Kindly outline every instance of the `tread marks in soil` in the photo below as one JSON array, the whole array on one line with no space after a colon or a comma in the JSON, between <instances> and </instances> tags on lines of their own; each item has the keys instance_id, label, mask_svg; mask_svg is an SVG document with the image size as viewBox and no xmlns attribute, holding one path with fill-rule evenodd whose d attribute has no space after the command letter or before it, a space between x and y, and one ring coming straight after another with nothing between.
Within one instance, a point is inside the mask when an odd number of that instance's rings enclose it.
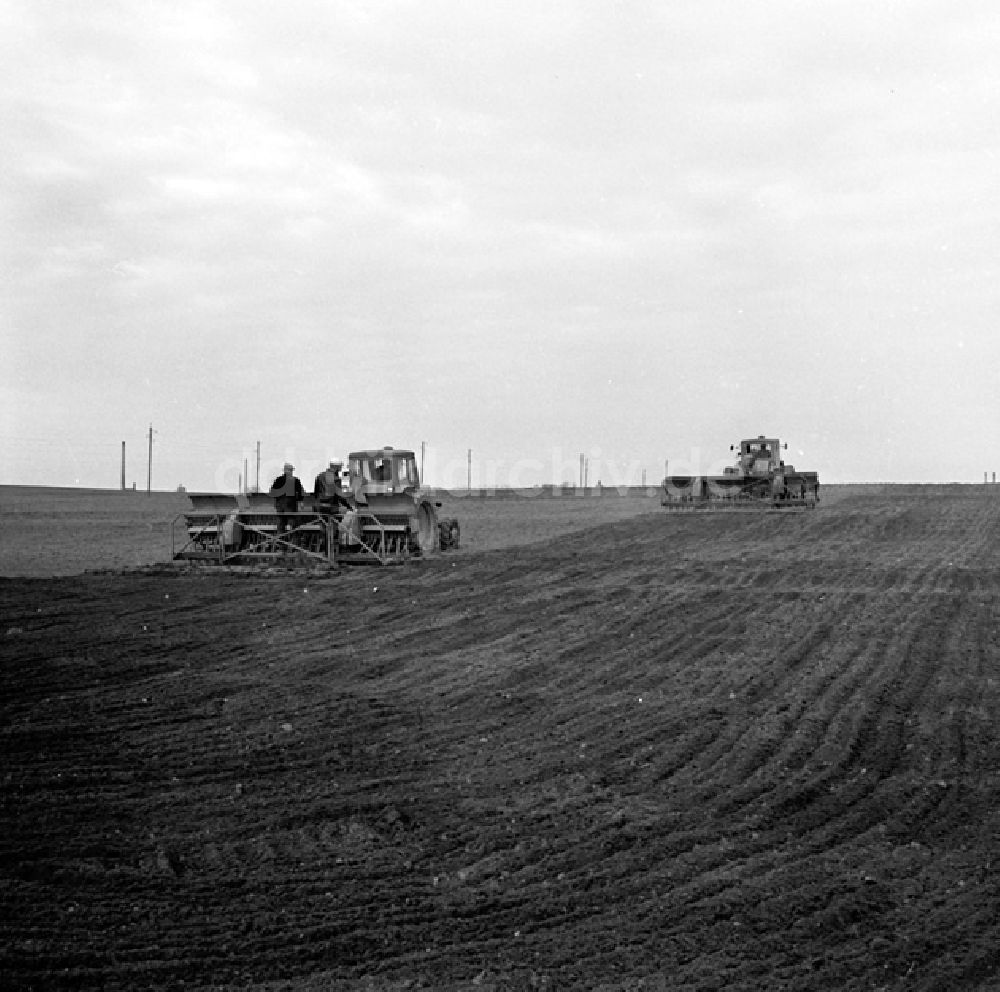
<instances>
[{"instance_id":1,"label":"tread marks in soil","mask_svg":"<svg viewBox=\"0 0 1000 992\"><path fill-rule=\"evenodd\" d=\"M551 979L572 987L667 975L672 988L956 987L963 976L978 982L996 966L997 724L996 570L985 537L1000 516L995 504L906 502L905 522L882 495L883 506L845 501L788 524L776 542L772 520L706 522L656 518L665 539L650 548L650 520L616 528L620 556L565 543L520 550L514 567L503 555L465 555L457 565L386 574L374 599L370 580L354 577L304 593L293 578L256 593L246 580L88 578L55 584L58 606L38 629L27 626L41 586L7 585L0 592L26 634L8 641L18 663L0 664L0 710L9 757L0 785L0 873L16 899L0 906L11 949L0 965L8 984L173 987L185 982L241 984L294 979L302 989L413 979L438 987ZM374 645L344 642L345 616L379 626Z\"/></svg>"}]
</instances>

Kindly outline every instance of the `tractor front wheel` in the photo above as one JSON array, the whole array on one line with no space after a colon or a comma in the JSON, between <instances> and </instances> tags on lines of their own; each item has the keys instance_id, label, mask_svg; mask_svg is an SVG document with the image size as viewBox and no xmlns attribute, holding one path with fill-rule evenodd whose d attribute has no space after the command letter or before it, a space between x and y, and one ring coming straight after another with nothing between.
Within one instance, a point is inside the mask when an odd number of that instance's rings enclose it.
<instances>
[{"instance_id":1,"label":"tractor front wheel","mask_svg":"<svg viewBox=\"0 0 1000 992\"><path fill-rule=\"evenodd\" d=\"M458 547L460 542L460 528L458 520L454 519L442 520L439 525L440 535L440 546L442 550Z\"/></svg>"}]
</instances>

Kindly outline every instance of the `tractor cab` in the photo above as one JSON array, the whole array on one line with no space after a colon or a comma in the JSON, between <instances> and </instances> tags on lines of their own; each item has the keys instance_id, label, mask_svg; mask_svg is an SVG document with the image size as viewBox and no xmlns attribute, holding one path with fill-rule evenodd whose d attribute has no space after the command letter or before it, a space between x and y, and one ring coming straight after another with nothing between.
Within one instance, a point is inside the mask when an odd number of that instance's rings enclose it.
<instances>
[{"instance_id":1,"label":"tractor cab","mask_svg":"<svg viewBox=\"0 0 1000 992\"><path fill-rule=\"evenodd\" d=\"M350 488L356 498L374 495L387 495L417 490L421 485L414 452L387 448L355 452L349 454L348 467Z\"/></svg>"},{"instance_id":2,"label":"tractor cab","mask_svg":"<svg viewBox=\"0 0 1000 992\"><path fill-rule=\"evenodd\" d=\"M745 439L740 442L738 459L734 474L750 477L768 478L782 467L780 441L776 438L766 438L761 435L754 439Z\"/></svg>"}]
</instances>

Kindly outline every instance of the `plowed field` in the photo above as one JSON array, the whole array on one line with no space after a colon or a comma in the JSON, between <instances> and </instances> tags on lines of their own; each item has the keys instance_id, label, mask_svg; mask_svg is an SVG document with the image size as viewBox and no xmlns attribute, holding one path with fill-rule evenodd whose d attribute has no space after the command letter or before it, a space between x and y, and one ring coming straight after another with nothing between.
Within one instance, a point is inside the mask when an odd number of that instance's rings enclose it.
<instances>
[{"instance_id":1,"label":"plowed field","mask_svg":"<svg viewBox=\"0 0 1000 992\"><path fill-rule=\"evenodd\" d=\"M1000 488L964 486L846 490L813 512L748 514L651 512L543 541L436 557L404 567L316 576L151 569L51 578L0 579L0 988L510 989L1000 989Z\"/></svg>"}]
</instances>

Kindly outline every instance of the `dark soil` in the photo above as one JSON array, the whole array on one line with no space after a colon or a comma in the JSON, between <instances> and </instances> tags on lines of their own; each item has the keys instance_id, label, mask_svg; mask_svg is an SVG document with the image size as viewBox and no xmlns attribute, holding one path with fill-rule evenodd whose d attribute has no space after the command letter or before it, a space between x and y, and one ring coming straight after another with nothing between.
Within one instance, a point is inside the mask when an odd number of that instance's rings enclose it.
<instances>
[{"instance_id":1,"label":"dark soil","mask_svg":"<svg viewBox=\"0 0 1000 992\"><path fill-rule=\"evenodd\" d=\"M858 495L801 515L650 514L528 546L320 576L158 569L57 578L0 580L0 986L6 989L252 987L274 989L933 989L1000 988L1000 499L990 487Z\"/></svg>"}]
</instances>

